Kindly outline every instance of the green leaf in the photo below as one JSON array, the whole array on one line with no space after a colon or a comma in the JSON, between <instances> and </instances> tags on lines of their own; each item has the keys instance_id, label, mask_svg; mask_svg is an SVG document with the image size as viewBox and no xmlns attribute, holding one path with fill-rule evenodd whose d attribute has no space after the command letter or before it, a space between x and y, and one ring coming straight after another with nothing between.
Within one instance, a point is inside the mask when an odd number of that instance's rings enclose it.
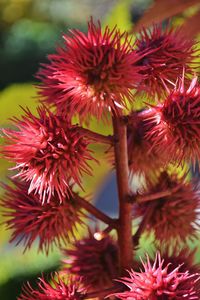
<instances>
[{"instance_id":1,"label":"green leaf","mask_svg":"<svg viewBox=\"0 0 200 300\"><path fill-rule=\"evenodd\" d=\"M117 27L122 31L129 31L132 27L130 11L130 6L132 3L132 1L130 0L121 0L117 2L117 3L113 8L104 21L104 26L108 25L111 29L112 28L117 24Z\"/></svg>"},{"instance_id":2,"label":"green leaf","mask_svg":"<svg viewBox=\"0 0 200 300\"><path fill-rule=\"evenodd\" d=\"M29 107L32 112L36 112L36 108L38 104L36 99L37 93L36 89L33 85L29 84L15 84L10 86L4 90L0 93L0 113L1 111L0 125L10 124L8 119L14 116L17 117L22 116L23 112L20 106L27 107Z\"/></svg>"},{"instance_id":3,"label":"green leaf","mask_svg":"<svg viewBox=\"0 0 200 300\"><path fill-rule=\"evenodd\" d=\"M23 250L21 247L13 247L8 244L1 247L0 254L0 285L7 282L8 280L19 276L23 274L29 274L38 273L42 270L48 269L56 265L58 265L60 257L60 253L56 250L48 255L48 257L44 254L37 252L37 247L32 247L32 249L24 254L22 254Z\"/></svg>"}]
</instances>

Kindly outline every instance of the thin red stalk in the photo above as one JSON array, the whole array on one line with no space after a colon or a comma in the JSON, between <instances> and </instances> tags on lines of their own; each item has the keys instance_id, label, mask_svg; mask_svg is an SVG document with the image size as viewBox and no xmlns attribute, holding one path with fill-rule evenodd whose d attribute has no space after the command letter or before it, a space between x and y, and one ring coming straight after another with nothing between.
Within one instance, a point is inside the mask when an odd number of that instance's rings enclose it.
<instances>
[{"instance_id":1,"label":"thin red stalk","mask_svg":"<svg viewBox=\"0 0 200 300\"><path fill-rule=\"evenodd\" d=\"M143 218L138 228L138 229L132 239L133 241L134 247L137 247L138 243L139 245L139 240L147 225L152 215L154 208L155 203L154 205L149 206L149 207L146 212L146 213Z\"/></svg>"},{"instance_id":2,"label":"thin red stalk","mask_svg":"<svg viewBox=\"0 0 200 300\"><path fill-rule=\"evenodd\" d=\"M105 144L111 144L109 145L113 144L113 137L110 135L106 136L92 131L88 129L80 127L80 132L82 132L89 137L93 139L97 142Z\"/></svg>"},{"instance_id":3,"label":"thin red stalk","mask_svg":"<svg viewBox=\"0 0 200 300\"><path fill-rule=\"evenodd\" d=\"M117 220L111 218L95 207L89 202L83 198L77 195L76 198L77 203L84 209L95 217L111 227L112 228L116 228L118 227Z\"/></svg>"},{"instance_id":4,"label":"thin red stalk","mask_svg":"<svg viewBox=\"0 0 200 300\"><path fill-rule=\"evenodd\" d=\"M139 203L151 201L153 201L163 197L166 197L171 195L173 190L165 190L167 191L163 191L151 194L143 195L139 195L133 196L133 201Z\"/></svg>"},{"instance_id":5,"label":"thin red stalk","mask_svg":"<svg viewBox=\"0 0 200 300\"><path fill-rule=\"evenodd\" d=\"M105 234L108 234L112 231L113 227L109 225L103 230L104 235ZM116 219L116 221L117 221L117 220Z\"/></svg>"},{"instance_id":6,"label":"thin red stalk","mask_svg":"<svg viewBox=\"0 0 200 300\"><path fill-rule=\"evenodd\" d=\"M118 189L119 205L119 225L118 232L119 254L120 264L121 270L121 274L126 269L130 267L132 263L133 252L132 235L132 204L127 202L127 198L129 194L128 175L129 172L128 169L127 139L126 124L120 119L114 116L113 121L113 125L115 144L114 143L115 157L115 161L117 180Z\"/></svg>"},{"instance_id":7,"label":"thin red stalk","mask_svg":"<svg viewBox=\"0 0 200 300\"><path fill-rule=\"evenodd\" d=\"M156 202L154 202L154 203L150 205L145 214L138 228L138 229L132 239L133 241L134 247L138 246L139 240L147 225L152 215ZM169 190L158 192L153 194L145 195L136 195L132 198L132 202L142 203L144 202L153 201L163 197L170 196L174 190L177 188Z\"/></svg>"}]
</instances>

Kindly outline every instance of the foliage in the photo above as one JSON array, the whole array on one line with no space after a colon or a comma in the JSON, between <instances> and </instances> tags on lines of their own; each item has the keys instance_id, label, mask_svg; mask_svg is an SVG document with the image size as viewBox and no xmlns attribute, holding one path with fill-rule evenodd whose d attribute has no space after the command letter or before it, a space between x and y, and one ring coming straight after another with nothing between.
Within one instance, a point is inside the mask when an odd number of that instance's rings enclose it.
<instances>
[{"instance_id":1,"label":"foliage","mask_svg":"<svg viewBox=\"0 0 200 300\"><path fill-rule=\"evenodd\" d=\"M156 1L132 27L131 0L117 2L106 19L105 27L91 18L88 24L88 30L85 34L80 30L71 30L70 34L63 34L63 41L41 66L35 77L41 81L34 88L31 84L12 85L0 93L1 125L1 160L0 175L5 184L1 184L1 206L3 224L13 232L10 241L15 241L17 246L24 242L24 247L15 248L7 246L8 235L1 232L3 267L7 269L0 281L5 282L12 277L21 276L22 268L8 264L8 256L15 254L20 264L19 253L23 248L26 260L31 260L32 266L27 265L28 273L38 271L41 263L44 268L54 267L58 262L59 254L55 246L63 252L65 266L61 263L59 274L52 274L50 284L43 275L39 278L37 291L29 285L25 285L18 299L63 299L88 299L98 297L110 296L122 299L158 299L162 296L171 299L199 299L199 266L195 265L193 252L188 249L199 246L197 240L199 233L199 188L196 182L191 182L190 165L195 166L200 157L199 119L200 89L197 77L200 57L195 39L199 30L198 21L199 11L196 1L171 3ZM49 28L43 22L35 23L29 14L29 20L17 20L18 25L10 30L10 36L6 41L7 53L15 58L26 46L27 39L37 40L38 49L46 51L52 44L42 49L43 39L41 32L45 28L47 45L52 32L56 33L57 29ZM118 193L118 215L116 220L93 205L93 197L105 175L115 169ZM190 12L165 23L166 18L182 12L190 6ZM35 243L39 243L38 250L48 255L35 255ZM147 258L142 260L144 270L140 269L139 253ZM9 180L6 176L7 167L10 175L16 179ZM158 19L162 22L157 25L151 22ZM195 23L193 29L188 28L191 21ZM22 33L27 25L28 35ZM12 42L19 46L11 48ZM128 286L128 291L119 282ZM173 268L167 265L168 259ZM188 268L181 268L184 263Z\"/></svg>"}]
</instances>

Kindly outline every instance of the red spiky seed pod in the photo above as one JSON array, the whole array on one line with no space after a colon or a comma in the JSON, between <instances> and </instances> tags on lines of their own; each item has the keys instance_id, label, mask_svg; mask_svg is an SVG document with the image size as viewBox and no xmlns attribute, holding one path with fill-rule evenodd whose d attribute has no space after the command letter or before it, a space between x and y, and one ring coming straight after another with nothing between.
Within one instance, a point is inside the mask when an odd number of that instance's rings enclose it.
<instances>
[{"instance_id":1,"label":"red spiky seed pod","mask_svg":"<svg viewBox=\"0 0 200 300\"><path fill-rule=\"evenodd\" d=\"M170 93L163 103L153 108L157 111L153 119L149 121L149 126L153 123L152 129L148 133L148 137L153 143L155 148L162 153L165 153L173 163L181 164L182 162L186 161L195 165L196 161L200 159L200 112L199 108L200 102L200 87L195 76L192 80L190 85L187 89L184 85L184 74ZM157 124L155 121L156 118Z\"/></svg>"},{"instance_id":2,"label":"red spiky seed pod","mask_svg":"<svg viewBox=\"0 0 200 300\"><path fill-rule=\"evenodd\" d=\"M40 107L38 110L39 117L34 116L27 108L22 120L15 118L11 119L13 124L19 130L7 129L2 130L5 136L5 144L1 151L7 159L16 163L16 165L13 169L17 171L16 177L20 177L21 179L30 183L28 193L34 192L38 193L42 202L49 202L52 195L57 194L61 203L64 196L69 196L71 190L70 183L76 183L81 187L81 177L82 173L87 173L91 175L91 168L88 164L88 160L92 160L91 151L87 148L91 141L80 131L78 126L72 125L67 118L55 115L44 107Z\"/></svg>"},{"instance_id":3,"label":"red spiky seed pod","mask_svg":"<svg viewBox=\"0 0 200 300\"><path fill-rule=\"evenodd\" d=\"M131 113L128 117L127 132L128 158L130 170L132 174L141 174L151 178L152 173L158 173L161 169L161 168L165 166L167 162L167 157L164 156L163 153L157 151L153 146L153 141L148 137L148 133L152 128L154 126L153 122L149 123L149 120L155 119L156 110L152 109Z\"/></svg>"},{"instance_id":4,"label":"red spiky seed pod","mask_svg":"<svg viewBox=\"0 0 200 300\"><path fill-rule=\"evenodd\" d=\"M179 267L179 271L184 273L185 272L189 271L190 274L200 274L200 266L199 264L195 262L195 255L197 251L197 249L192 250L188 248L184 248L180 249L179 248L178 244L177 247L170 248L170 246L166 248L161 246L161 256L164 260L163 268L164 267L168 265L168 268L169 272L173 272L173 268ZM196 291L198 291L198 295L200 296L200 282L199 280L193 283Z\"/></svg>"},{"instance_id":5,"label":"red spiky seed pod","mask_svg":"<svg viewBox=\"0 0 200 300\"><path fill-rule=\"evenodd\" d=\"M73 279L69 277L69 278L65 279L61 278L58 273L56 273L51 275L51 283L47 282L44 277L38 278L38 287L37 289L33 289L29 283L23 286L21 295L16 299L21 300L73 300L81 300L85 299L85 297L86 289L82 287L81 280L82 279L77 278Z\"/></svg>"},{"instance_id":6,"label":"red spiky seed pod","mask_svg":"<svg viewBox=\"0 0 200 300\"><path fill-rule=\"evenodd\" d=\"M196 51L194 41L190 40L184 38L181 28L175 29L169 26L163 28L162 24L154 24L151 29L142 29L136 43L137 52L144 54L141 60L137 64L146 68L140 72L146 76L140 85L139 90L143 90L150 96L154 98L156 97L160 100L166 93L166 87L171 88L173 82L175 82L178 77L182 72L184 66L188 75L193 73L191 66L194 58L198 56L198 52Z\"/></svg>"},{"instance_id":7,"label":"red spiky seed pod","mask_svg":"<svg viewBox=\"0 0 200 300\"><path fill-rule=\"evenodd\" d=\"M110 236L105 235L101 232L97 232L93 234L89 230L89 236L79 241L76 241L72 249L64 250L64 255L68 258L62 261L66 264L66 269L64 265L64 269L71 274L79 276L83 278L83 283L87 286L92 290L98 290L107 287L112 286L112 279L116 277L118 273L119 269L118 260L118 248L116 244Z\"/></svg>"},{"instance_id":8,"label":"red spiky seed pod","mask_svg":"<svg viewBox=\"0 0 200 300\"><path fill-rule=\"evenodd\" d=\"M133 102L133 96L131 90L136 87L142 76L138 71L143 68L135 65L140 56L134 51L127 33L122 34L115 28L111 31L107 26L103 32L100 21L96 26L92 19L88 24L88 32L84 33L77 30L70 30L71 36L65 35L63 36L65 44L63 48L57 48L57 54L49 55L49 64L43 65L43 68L38 72L37 76L42 82L39 93L44 100L44 102L57 107L59 111L62 111L80 114L84 118L89 117L89 115L93 115L99 119L103 116L105 116L107 111L111 111L115 114L120 114L122 109L126 106L126 99Z\"/></svg>"},{"instance_id":9,"label":"red spiky seed pod","mask_svg":"<svg viewBox=\"0 0 200 300\"><path fill-rule=\"evenodd\" d=\"M185 243L190 239L195 238L199 227L199 215L198 211L199 207L199 194L192 185L191 183L186 181L185 178L179 178L175 175L168 175L167 172L162 172L156 184L148 182L146 192L144 193L146 200L135 205L133 211L133 216L138 217L147 218L148 221L145 229L147 233L154 232L156 241L161 245L170 246ZM152 195L160 194L162 195L154 200ZM148 201L148 195L150 195L150 201ZM163 195L165 191L167 195Z\"/></svg>"},{"instance_id":10,"label":"red spiky seed pod","mask_svg":"<svg viewBox=\"0 0 200 300\"><path fill-rule=\"evenodd\" d=\"M161 252L160 250L161 255L164 260L164 264L163 265L164 267L168 265L169 265L168 268L170 272L173 270L173 266L175 268L179 266L179 270L180 272L184 272L189 271L190 274L200 273L200 265L196 263L195 262L195 255L197 251L197 249L192 250L188 248L185 247L180 249L177 244L177 246L173 248L169 247L162 247L162 244L161 246Z\"/></svg>"},{"instance_id":11,"label":"red spiky seed pod","mask_svg":"<svg viewBox=\"0 0 200 300\"><path fill-rule=\"evenodd\" d=\"M195 164L196 160L200 158L200 119L199 121L200 113L199 107L200 103L200 87L195 76L192 81L188 89L184 88L184 78L183 76L179 83L172 92L166 99L163 105L162 110L162 121L168 125L171 135L172 145L176 149L177 158L180 162L184 159Z\"/></svg>"},{"instance_id":12,"label":"red spiky seed pod","mask_svg":"<svg viewBox=\"0 0 200 300\"><path fill-rule=\"evenodd\" d=\"M13 230L10 241L11 242L15 241L17 245L23 243L24 247L24 251L31 248L32 245L35 240L39 240L38 251L44 251L47 255L54 245L60 247L63 245L75 240L75 235L78 224L83 225L83 220L84 215L75 200L76 194L71 194L70 199L63 198L62 204L56 195L52 196L49 202L42 205L38 195L32 192L28 194L28 184L23 182L15 181L11 182L16 186L12 187L7 185L3 185L5 192L0 202L3 208L3 214L6 218L4 222L6 224L7 228Z\"/></svg>"},{"instance_id":13,"label":"red spiky seed pod","mask_svg":"<svg viewBox=\"0 0 200 300\"><path fill-rule=\"evenodd\" d=\"M133 300L162 300L166 299L173 300L180 300L184 299L189 300L195 300L199 299L200 291L195 287L197 287L196 283L199 279L199 274L191 274L187 271L183 272L180 272L180 266L177 267L171 266L172 271L169 271L169 265L164 267L164 261L158 253L153 264L151 264L148 255L147 257L147 261L145 264L142 260L142 263L144 270L140 270L139 272L132 271L134 270L129 271L129 277L121 278L120 282L127 286L129 290L119 293L113 295L120 299Z\"/></svg>"}]
</instances>

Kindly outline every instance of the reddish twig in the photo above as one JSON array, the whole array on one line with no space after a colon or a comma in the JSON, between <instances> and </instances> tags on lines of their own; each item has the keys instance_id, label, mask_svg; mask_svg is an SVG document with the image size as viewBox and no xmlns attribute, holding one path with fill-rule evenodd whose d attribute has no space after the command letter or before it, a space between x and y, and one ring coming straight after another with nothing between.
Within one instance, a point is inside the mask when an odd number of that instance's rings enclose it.
<instances>
[{"instance_id":1,"label":"reddish twig","mask_svg":"<svg viewBox=\"0 0 200 300\"><path fill-rule=\"evenodd\" d=\"M164 191L163 191L155 193L144 195L139 195L139 194L133 197L134 198L134 202L140 203L152 201L156 200L160 198L170 196L174 190L166 190Z\"/></svg>"},{"instance_id":2,"label":"reddish twig","mask_svg":"<svg viewBox=\"0 0 200 300\"><path fill-rule=\"evenodd\" d=\"M80 132L84 133L86 135L94 140L99 143L107 144L112 145L113 143L113 136L109 135L107 136L97 133L85 128L81 127L80 128Z\"/></svg>"},{"instance_id":3,"label":"reddish twig","mask_svg":"<svg viewBox=\"0 0 200 300\"><path fill-rule=\"evenodd\" d=\"M177 186L171 189L168 189L164 191L160 191L155 193L150 194L146 194L142 195L143 194L137 194L130 196L126 199L128 199L127 201L131 203L136 203L134 202L140 203L152 201L156 200L160 198L171 196L174 193L179 189L179 186Z\"/></svg>"},{"instance_id":4,"label":"reddish twig","mask_svg":"<svg viewBox=\"0 0 200 300\"><path fill-rule=\"evenodd\" d=\"M135 234L132 239L133 241L134 247L137 247L138 243L139 245L139 240L147 225L152 215L154 209L155 203L154 204L149 206L139 226Z\"/></svg>"},{"instance_id":5,"label":"reddish twig","mask_svg":"<svg viewBox=\"0 0 200 300\"><path fill-rule=\"evenodd\" d=\"M128 165L127 142L127 135L126 126L124 122L117 117L113 117L113 125L115 142L114 146L115 154L115 159L117 182L118 186L119 206L119 226L118 233L119 251L120 265L121 269L121 273L132 264L133 251L132 238L132 204L127 202L126 200L129 193L128 178Z\"/></svg>"},{"instance_id":6,"label":"reddish twig","mask_svg":"<svg viewBox=\"0 0 200 300\"><path fill-rule=\"evenodd\" d=\"M116 219L113 219L108 216L94 206L89 202L83 198L77 195L76 198L77 203L84 209L91 214L96 218L109 225L109 227L113 228L117 228L118 227L118 223Z\"/></svg>"}]
</instances>

